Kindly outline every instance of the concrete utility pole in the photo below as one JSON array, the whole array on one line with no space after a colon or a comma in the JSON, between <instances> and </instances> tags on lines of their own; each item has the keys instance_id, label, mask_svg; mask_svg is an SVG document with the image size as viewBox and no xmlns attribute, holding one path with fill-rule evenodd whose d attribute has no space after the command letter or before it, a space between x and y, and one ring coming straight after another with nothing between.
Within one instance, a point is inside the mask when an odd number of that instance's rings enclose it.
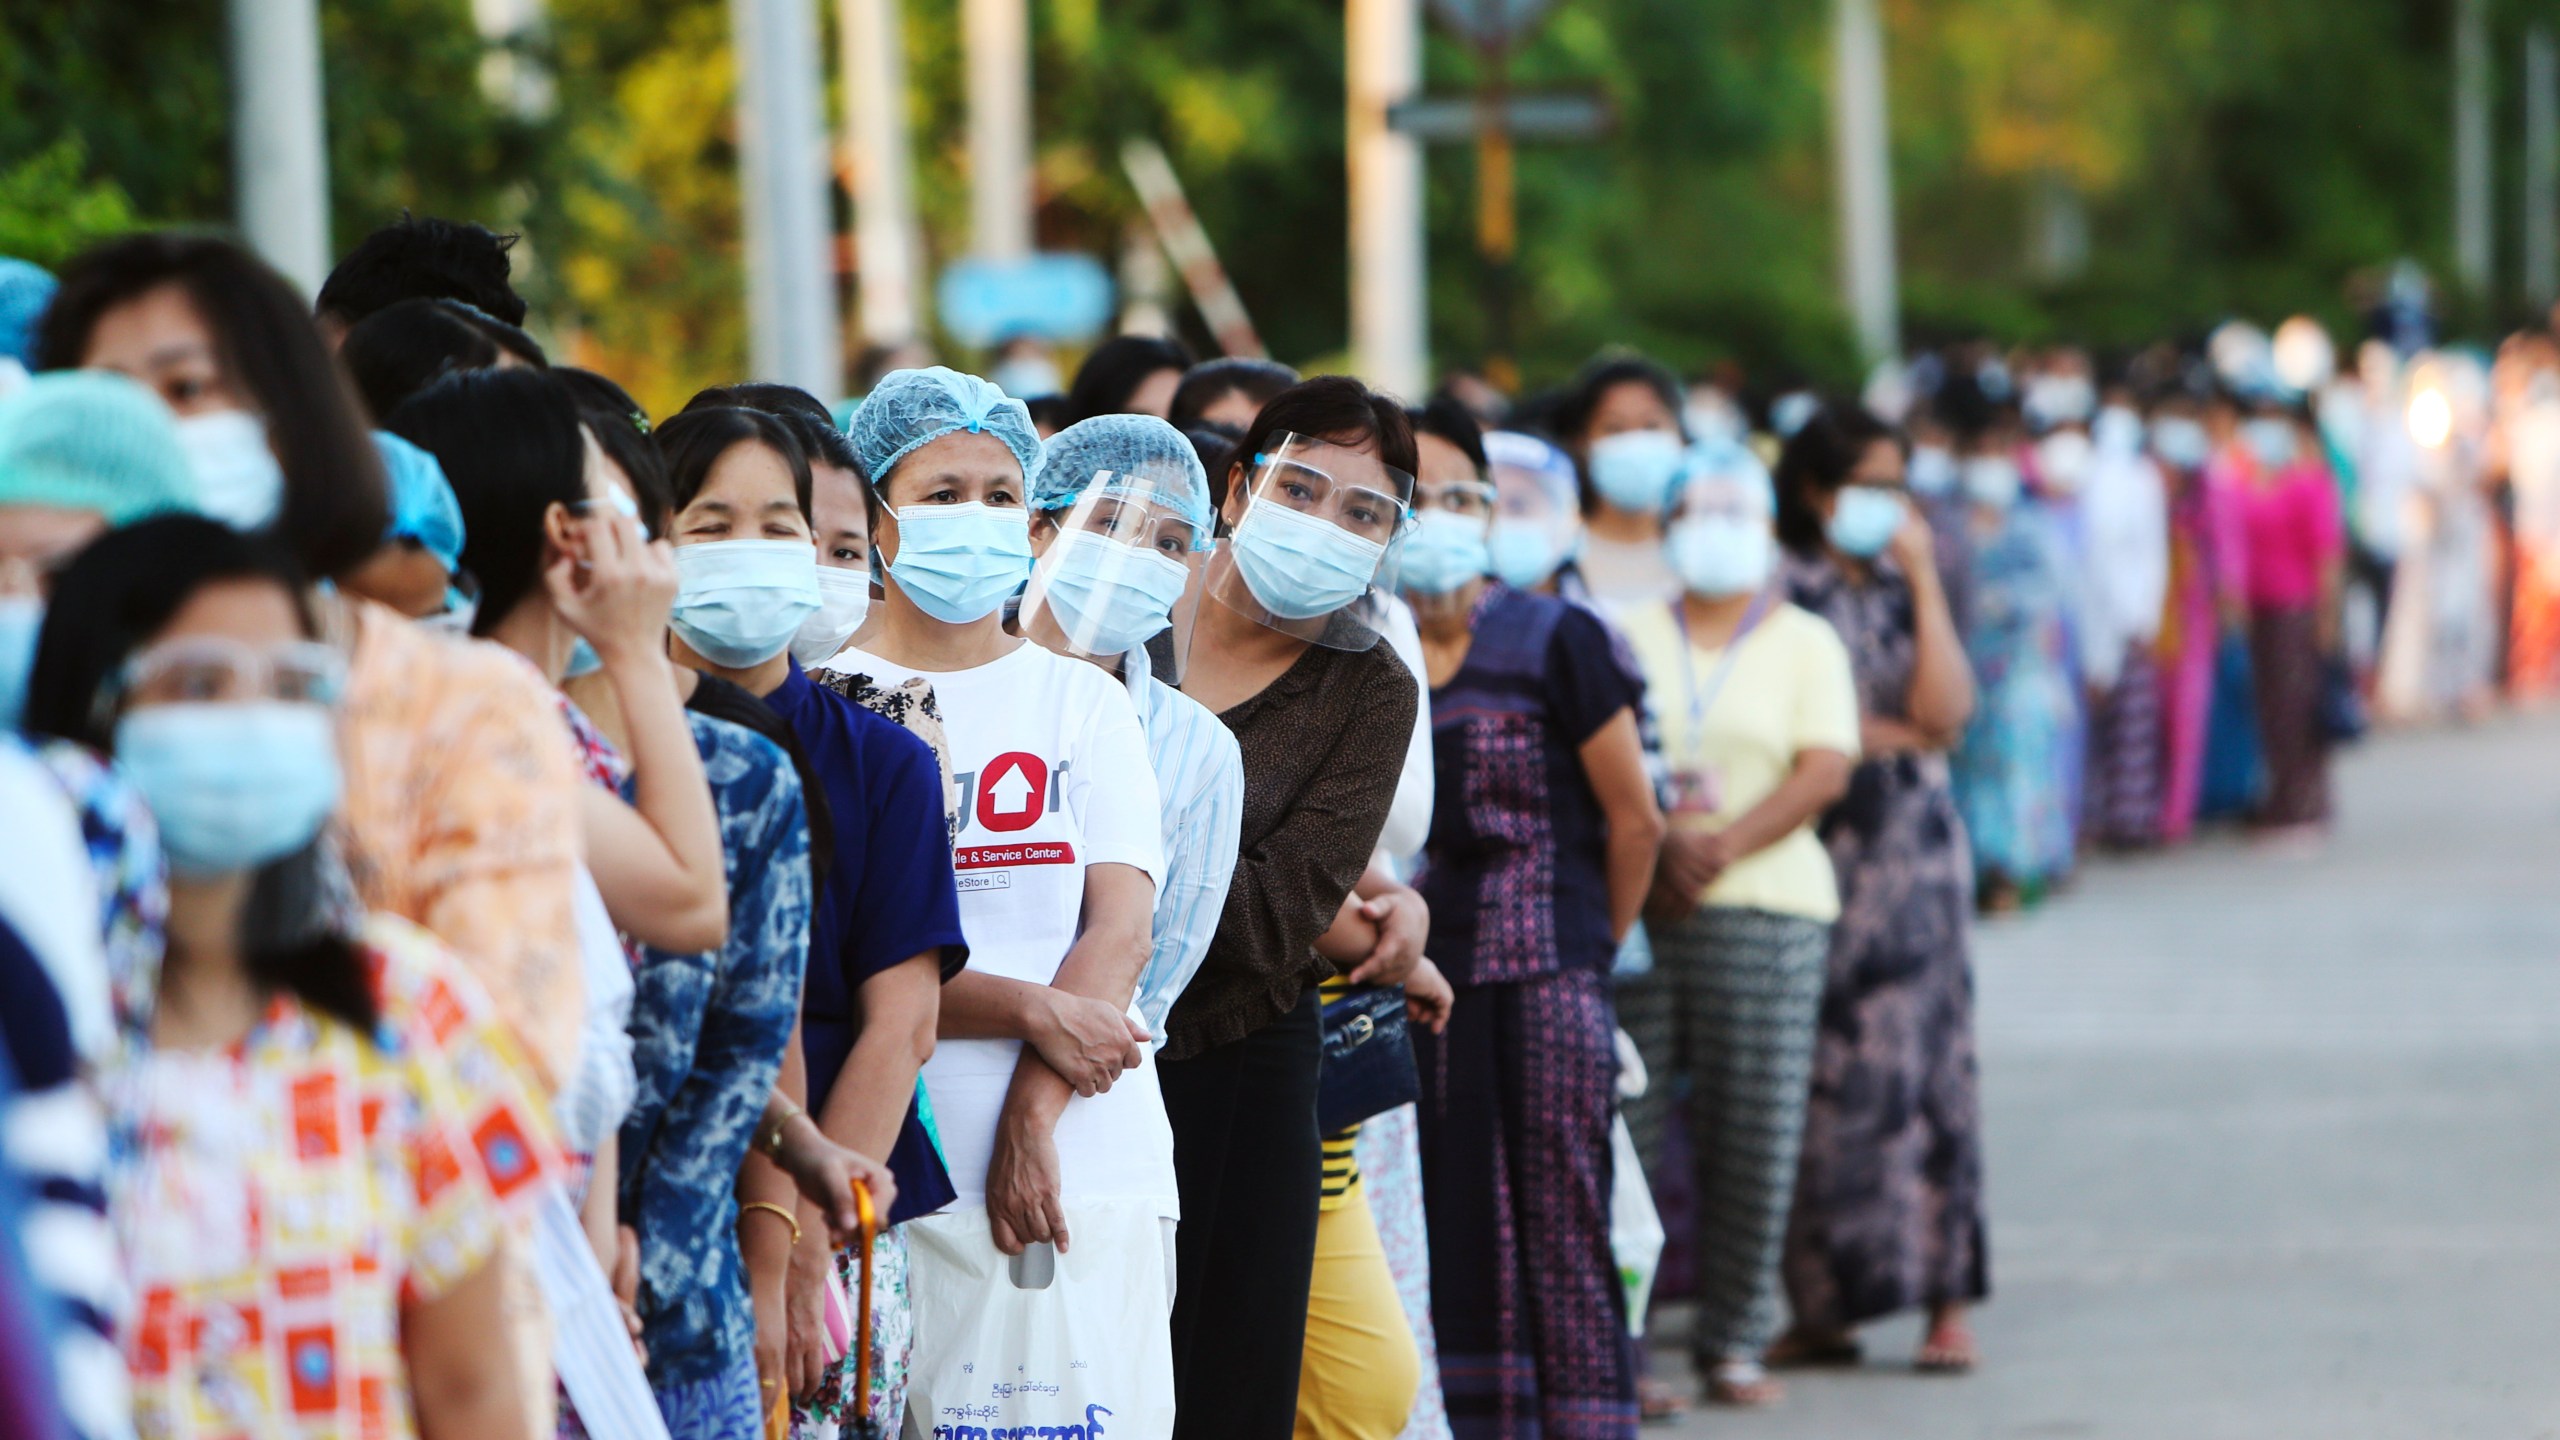
<instances>
[{"instance_id":1,"label":"concrete utility pole","mask_svg":"<svg viewBox=\"0 0 2560 1440\"><path fill-rule=\"evenodd\" d=\"M2560 43L2549 24L2535 24L2527 33L2524 55L2525 68L2523 165L2522 286L2525 299L2535 307L2548 307L2560 298Z\"/></svg>"},{"instance_id":2,"label":"concrete utility pole","mask_svg":"<svg viewBox=\"0 0 2560 1440\"><path fill-rule=\"evenodd\" d=\"M968 138L971 166L972 256L984 260L1020 260L1033 251L1030 169L1030 93L1028 0L963 0L963 26L967 68Z\"/></svg>"},{"instance_id":3,"label":"concrete utility pole","mask_svg":"<svg viewBox=\"0 0 2560 1440\"><path fill-rule=\"evenodd\" d=\"M308 295L316 291L331 267L325 118L322 87L319 24L316 0L229 0L234 180L238 226L252 247Z\"/></svg>"},{"instance_id":4,"label":"concrete utility pole","mask_svg":"<svg viewBox=\"0 0 2560 1440\"><path fill-rule=\"evenodd\" d=\"M1875 0L1835 0L1833 134L1841 228L1842 295L1854 323L1863 357L1870 365L1899 355L1898 296L1883 41Z\"/></svg>"},{"instance_id":5,"label":"concrete utility pole","mask_svg":"<svg viewBox=\"0 0 2560 1440\"><path fill-rule=\"evenodd\" d=\"M1356 367L1375 387L1418 400L1429 385L1422 143L1389 126L1388 108L1416 94L1421 83L1421 32L1418 0L1347 0L1346 19L1347 168L1350 225L1351 337Z\"/></svg>"},{"instance_id":6,"label":"concrete utility pole","mask_svg":"<svg viewBox=\"0 0 2560 1440\"><path fill-rule=\"evenodd\" d=\"M920 329L917 297L920 286L911 147L907 122L902 16L898 0L839 0L838 9L855 229L860 333L865 342L892 347L913 339Z\"/></svg>"},{"instance_id":7,"label":"concrete utility pole","mask_svg":"<svg viewBox=\"0 0 2560 1440\"><path fill-rule=\"evenodd\" d=\"M2494 262L2492 165L2490 108L2492 80L2484 0L2457 0L2453 49L2455 67L2453 108L2456 264L2460 280L2474 296L2485 296L2491 283Z\"/></svg>"},{"instance_id":8,"label":"concrete utility pole","mask_svg":"<svg viewBox=\"0 0 2560 1440\"><path fill-rule=\"evenodd\" d=\"M741 149L742 214L750 325L750 356L755 378L790 382L829 400L842 392L843 370L835 286L818 35L811 0L730 0Z\"/></svg>"}]
</instances>

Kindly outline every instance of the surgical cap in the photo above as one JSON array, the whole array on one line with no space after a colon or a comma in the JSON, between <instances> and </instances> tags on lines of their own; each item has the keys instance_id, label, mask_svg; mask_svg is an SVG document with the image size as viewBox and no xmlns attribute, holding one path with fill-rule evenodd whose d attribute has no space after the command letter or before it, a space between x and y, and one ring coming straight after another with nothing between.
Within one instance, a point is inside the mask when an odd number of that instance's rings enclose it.
<instances>
[{"instance_id":1,"label":"surgical cap","mask_svg":"<svg viewBox=\"0 0 2560 1440\"><path fill-rule=\"evenodd\" d=\"M1154 416L1116 413L1094 416L1063 429L1044 443L1031 484L1031 509L1045 512L1069 508L1097 477L1108 475L1104 490L1142 489L1148 499L1180 511L1204 538L1210 530L1210 512L1206 472L1191 441L1179 430Z\"/></svg>"},{"instance_id":2,"label":"surgical cap","mask_svg":"<svg viewBox=\"0 0 2560 1440\"><path fill-rule=\"evenodd\" d=\"M1569 455L1549 441L1523 432L1496 430L1483 435L1483 444L1488 464L1526 472L1535 476L1562 514L1579 511L1580 499L1575 467Z\"/></svg>"},{"instance_id":3,"label":"surgical cap","mask_svg":"<svg viewBox=\"0 0 2560 1440\"><path fill-rule=\"evenodd\" d=\"M389 538L413 540L437 557L449 574L457 569L465 539L464 523L455 494L437 456L396 435L378 430L372 436L390 483L391 513Z\"/></svg>"},{"instance_id":4,"label":"surgical cap","mask_svg":"<svg viewBox=\"0 0 2560 1440\"><path fill-rule=\"evenodd\" d=\"M10 257L0 257L0 356L6 356L32 368L31 351L35 329L58 286L53 274L30 262Z\"/></svg>"},{"instance_id":5,"label":"surgical cap","mask_svg":"<svg viewBox=\"0 0 2560 1440\"><path fill-rule=\"evenodd\" d=\"M964 431L994 435L1012 451L1027 477L1039 462L1040 442L1025 405L984 379L939 366L891 372L869 393L853 416L849 436L865 476L875 489L883 489L897 464L915 450L949 434Z\"/></svg>"},{"instance_id":6,"label":"surgical cap","mask_svg":"<svg viewBox=\"0 0 2560 1440\"><path fill-rule=\"evenodd\" d=\"M155 393L129 378L103 371L61 371L38 374L0 403L0 505L41 505L98 513L114 528L157 513L194 510L195 484L171 413Z\"/></svg>"}]
</instances>

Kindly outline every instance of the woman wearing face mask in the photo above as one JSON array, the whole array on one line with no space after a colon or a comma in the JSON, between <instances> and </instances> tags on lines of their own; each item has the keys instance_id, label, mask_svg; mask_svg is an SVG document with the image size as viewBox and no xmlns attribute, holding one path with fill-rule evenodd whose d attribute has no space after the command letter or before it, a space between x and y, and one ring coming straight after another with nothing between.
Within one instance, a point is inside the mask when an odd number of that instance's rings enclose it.
<instances>
[{"instance_id":1,"label":"woman wearing face mask","mask_svg":"<svg viewBox=\"0 0 2560 1440\"><path fill-rule=\"evenodd\" d=\"M884 1156L895 1178L897 1199L882 1218L896 1224L947 1205L953 1190L916 1106L918 1070L932 1052L943 980L966 962L933 758L922 743L892 723L811 682L788 653L791 641L818 606L807 459L784 422L752 409L708 408L673 417L656 431L674 501L672 528L681 583L672 623L677 661L761 698L796 734L820 780L834 828L834 852L815 907L801 1025L809 1109L828 1138L858 1154ZM741 1217L749 1271L767 1274L770 1248L787 1243L782 1386L805 1408L827 1379L824 1286L861 1258L834 1250L823 1213L804 1203L796 1217L755 1209ZM770 1299L758 1293L760 1357L775 1349ZM892 1235L881 1242L886 1265L903 1271L904 1243ZM875 1315L883 1330L905 1323L903 1315Z\"/></svg>"},{"instance_id":2,"label":"woman wearing face mask","mask_svg":"<svg viewBox=\"0 0 2560 1440\"><path fill-rule=\"evenodd\" d=\"M2245 462L2237 467L2236 503L2245 556L2249 649L2266 771L2265 799L2252 818L2267 840L2316 843L2329 820L2328 737L2321 713L2325 666L2337 649L2337 618L2344 566L2344 535L2337 490L2308 415L2298 406L2266 403L2241 428Z\"/></svg>"},{"instance_id":3,"label":"woman wearing face mask","mask_svg":"<svg viewBox=\"0 0 2560 1440\"><path fill-rule=\"evenodd\" d=\"M1695 1166L1699 1308L1690 1348L1711 1403L1759 1407L1784 1397L1760 1363L1777 1326L1777 1262L1796 1171L1824 972L1840 895L1814 821L1845 793L1859 747L1858 699L1846 650L1828 622L1786 601L1776 588L1772 488L1758 477L1705 476L1684 486L1669 529L1669 551L1686 587L1680 602L1626 613L1626 632L1641 660L1670 778L1671 826L1647 904L1654 970L1622 981L1618 1008L1646 1063L1648 1091L1626 1108L1640 1155L1658 1167L1675 1087L1683 1087Z\"/></svg>"},{"instance_id":4,"label":"woman wearing face mask","mask_svg":"<svg viewBox=\"0 0 2560 1440\"><path fill-rule=\"evenodd\" d=\"M1860 697L1859 759L1845 797L1824 815L1820 831L1840 888L1841 916L1832 929L1806 1123L1781 1268L1794 1325L1767 1353L1772 1365L1855 1358L1854 1326L1916 1305L1930 1317L1916 1362L1925 1369L1966 1370L1977 1354L1964 1312L1988 1291L1967 931L1973 890L1969 851L1947 778L1946 752L1962 734L1973 707L1972 678L1935 574L1930 534L1903 499L1904 454L1896 434L1863 410L1828 409L1807 422L1782 455L1776 479L1787 598L1830 623L1848 650Z\"/></svg>"},{"instance_id":5,"label":"woman wearing face mask","mask_svg":"<svg viewBox=\"0 0 2560 1440\"><path fill-rule=\"evenodd\" d=\"M1520 432L1496 430L1483 434L1482 445L1496 495L1497 511L1487 538L1489 574L1511 588L1587 601L1590 596L1576 560L1584 542L1577 474L1570 456L1547 440Z\"/></svg>"},{"instance_id":6,"label":"woman wearing face mask","mask_svg":"<svg viewBox=\"0 0 2560 1440\"><path fill-rule=\"evenodd\" d=\"M937 368L887 376L855 416L851 440L879 498L877 549L886 577L881 604L844 661L892 685L922 675L939 697L955 767L965 778L955 867L968 878L960 908L974 963L946 993L938 1048L923 1074L962 1209L912 1232L919 1286L977 1246L1015 1255L1034 1245L1106 1245L1137 1295L1169 1285L1170 1228L1179 1211L1165 1106L1141 1049L1153 1032L1131 1018L1131 1002L1148 961L1157 879L1164 873L1158 788L1128 689L1103 671L1006 632L1002 605L1030 576L1029 475L1041 452L1022 406L977 377ZM1169 1361L1158 1393L1131 1401L1147 1407L1171 1402ZM929 1366L934 1335L919 1334L919 1368ZM1058 569L1052 568L1044 595L1060 596Z\"/></svg>"},{"instance_id":7,"label":"woman wearing face mask","mask_svg":"<svg viewBox=\"0 0 2560 1440\"><path fill-rule=\"evenodd\" d=\"M2074 627L2078 594L2055 502L2025 492L2014 412L2000 411L1986 429L1962 437L1961 486L1968 501L1977 590L1965 651L1979 691L1973 714L1952 766L1954 786L1975 861L1978 904L1986 911L2005 912L2036 903L2070 873L2077 844L2076 778L2082 746Z\"/></svg>"},{"instance_id":8,"label":"woman wearing face mask","mask_svg":"<svg viewBox=\"0 0 2560 1440\"><path fill-rule=\"evenodd\" d=\"M1585 482L1583 509L1588 523L1576 565L1593 598L1610 604L1665 601L1679 594L1680 582L1662 552L1663 517L1689 458L1680 423L1681 397L1674 378L1651 362L1629 357L1598 362L1585 371L1558 419L1558 432L1576 452Z\"/></svg>"},{"instance_id":9,"label":"woman wearing face mask","mask_svg":"<svg viewBox=\"0 0 2560 1440\"><path fill-rule=\"evenodd\" d=\"M1173 1324L1178 1436L1286 1436L1296 1419L1323 1166L1316 1117L1321 1031L1314 985L1359 962L1377 947L1377 926L1349 898L1368 866L1385 824L1419 708L1413 677L1358 610L1408 520L1415 441L1401 406L1347 377L1318 377L1279 394L1260 411L1231 463L1221 515L1231 533L1205 570L1183 693L1215 713L1238 741L1246 779L1237 864L1209 956L1168 1017L1161 1081L1172 1125L1186 1222L1178 1233L1180 1279Z\"/></svg>"},{"instance_id":10,"label":"woman wearing face mask","mask_svg":"<svg viewBox=\"0 0 2560 1440\"><path fill-rule=\"evenodd\" d=\"M1444 1035L1418 1037L1423 1165L1433 1254L1434 1322L1451 1373L1514 1377L1489 1388L1452 1387L1452 1422L1512 1433L1634 1434L1635 1375L1620 1347L1588 1342L1624 1329L1624 1300L1610 1248L1609 1132L1615 1112L1617 1064L1608 971L1648 887L1663 826L1637 734L1641 689L1614 659L1612 636L1586 609L1489 581L1487 541L1498 497L1473 456L1444 433L1424 433L1415 530L1404 545L1399 581L1417 605L1431 688L1438 803L1419 885L1434 917L1431 946L1456 988Z\"/></svg>"},{"instance_id":11,"label":"woman wearing face mask","mask_svg":"<svg viewBox=\"0 0 2560 1440\"><path fill-rule=\"evenodd\" d=\"M2233 493L2222 480L2199 396L2173 389L2155 400L2150 436L2151 450L2166 476L2168 499L2168 560L2166 596L2157 646L2162 723L2161 800L2156 832L2162 844L2181 844L2192 835L2201 797L2219 651L2225 635L2235 634L2246 609L2242 584L2244 552Z\"/></svg>"},{"instance_id":12,"label":"woman wearing face mask","mask_svg":"<svg viewBox=\"0 0 2560 1440\"><path fill-rule=\"evenodd\" d=\"M584 1005L572 901L581 846L578 774L561 734L556 698L512 657L442 642L354 588L366 563L381 551L389 514L380 463L347 384L290 284L237 245L213 237L149 234L112 241L70 262L37 337L42 366L115 370L150 386L176 411L199 495L215 518L272 529L310 578L336 582L340 593L312 598L325 638L347 658L347 689L337 709L344 776L342 819L352 874L366 904L424 926L476 972L507 1022L517 1027L542 1089L555 1094L577 1067Z\"/></svg>"},{"instance_id":13,"label":"woman wearing face mask","mask_svg":"<svg viewBox=\"0 0 2560 1440\"><path fill-rule=\"evenodd\" d=\"M28 1220L48 1237L40 1276L69 1321L52 1329L52 1349L77 1437L93 1440L129 1433L131 1421L115 1346L123 1290L102 1201L107 1147L96 1087L70 1063L92 1066L107 1058L110 984L148 977L159 963L167 905L165 870L155 825L131 783L81 745L57 738L26 747L68 801L100 907L93 913L60 917L77 945L37 932L30 947L47 962L30 976L40 994L13 990L3 999L16 1072L15 1123L0 1129L0 1152L28 1183ZM105 374L59 373L34 377L0 403L0 744L14 751L52 577L83 545L110 528L188 507L191 480L166 406L135 382ZM63 895L15 850L8 864L39 904L61 906ZM45 1045L28 1044L25 1029L48 1015ZM59 1053L62 1065L45 1066L37 1051ZM23 836L34 821L13 816Z\"/></svg>"},{"instance_id":14,"label":"woman wearing face mask","mask_svg":"<svg viewBox=\"0 0 2560 1440\"><path fill-rule=\"evenodd\" d=\"M2161 801L2160 671L2155 654L2168 584L2168 513L2161 469L2144 450L2144 425L2124 390L2111 389L2092 432L2095 450L2081 510L2089 562L2087 618L2080 645L2090 706L2086 797L2082 809L2083 835L2095 844L2128 851L2148 848L2156 840Z\"/></svg>"},{"instance_id":15,"label":"woman wearing face mask","mask_svg":"<svg viewBox=\"0 0 2560 1440\"><path fill-rule=\"evenodd\" d=\"M811 521L817 532L821 606L803 625L791 644L792 656L805 667L819 667L845 648L868 614L872 595L867 489L858 473L856 453L821 401L794 386L757 381L703 391L687 402L686 410L724 406L758 410L782 420L806 453L811 472Z\"/></svg>"},{"instance_id":16,"label":"woman wearing face mask","mask_svg":"<svg viewBox=\"0 0 2560 1440\"><path fill-rule=\"evenodd\" d=\"M545 1106L520 1087L515 1041L468 973L420 930L350 905L326 829L340 780L328 704L344 674L336 651L318 643L297 572L271 543L194 517L153 520L101 539L60 575L29 701L31 726L114 754L158 814L173 870L168 950L162 968L121 995L126 1047L106 1079L116 1129L132 1141L111 1176L110 1199L140 1302L128 1345L139 1425L148 1434L207 1428L280 1436L461 1434L532 1438L515 1348L502 1343L510 1262L502 1238L557 1168ZM282 1213L311 1218L290 1236L258 1218ZM236 1343L244 1322L266 1343Z\"/></svg>"}]
</instances>

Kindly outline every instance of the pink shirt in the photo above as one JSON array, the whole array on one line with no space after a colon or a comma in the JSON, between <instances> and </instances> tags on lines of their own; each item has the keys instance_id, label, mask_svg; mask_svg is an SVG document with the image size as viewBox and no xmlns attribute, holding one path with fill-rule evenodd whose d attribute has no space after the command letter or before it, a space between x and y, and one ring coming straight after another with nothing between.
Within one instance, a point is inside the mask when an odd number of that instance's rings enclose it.
<instances>
[{"instance_id":1,"label":"pink shirt","mask_svg":"<svg viewBox=\"0 0 2560 1440\"><path fill-rule=\"evenodd\" d=\"M2269 484L2245 477L2233 486L2246 551L2245 572L2247 599L2255 608L2303 608L2319 603L2321 570L2343 554L2343 533L2338 494L2326 467L2316 464L2293 465Z\"/></svg>"}]
</instances>

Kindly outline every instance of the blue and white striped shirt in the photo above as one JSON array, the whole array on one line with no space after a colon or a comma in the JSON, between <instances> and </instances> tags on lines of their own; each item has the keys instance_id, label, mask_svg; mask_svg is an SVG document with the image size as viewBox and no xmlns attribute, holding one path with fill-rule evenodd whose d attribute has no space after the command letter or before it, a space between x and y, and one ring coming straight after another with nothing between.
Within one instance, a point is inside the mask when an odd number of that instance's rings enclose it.
<instances>
[{"instance_id":1,"label":"blue and white striped shirt","mask_svg":"<svg viewBox=\"0 0 2560 1440\"><path fill-rule=\"evenodd\" d=\"M1139 981L1134 1001L1161 1049L1169 1011L1203 964L1221 915L1238 856L1244 781L1239 743L1210 710L1151 675L1143 648L1124 656L1123 675L1142 728L1161 797L1164 870L1154 909L1152 951Z\"/></svg>"}]
</instances>

